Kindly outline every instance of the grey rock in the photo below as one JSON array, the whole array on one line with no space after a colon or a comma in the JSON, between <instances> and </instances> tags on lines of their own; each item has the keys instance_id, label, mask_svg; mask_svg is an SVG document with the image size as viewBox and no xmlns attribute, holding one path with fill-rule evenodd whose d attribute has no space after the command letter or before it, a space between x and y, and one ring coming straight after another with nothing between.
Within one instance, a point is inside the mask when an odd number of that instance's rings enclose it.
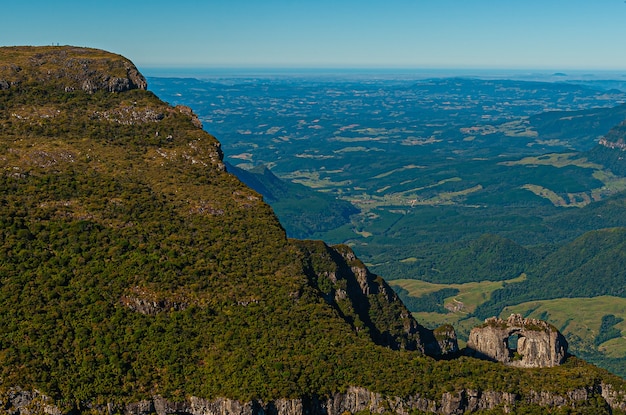
<instances>
[{"instance_id":1,"label":"grey rock","mask_svg":"<svg viewBox=\"0 0 626 415\"><path fill-rule=\"evenodd\" d=\"M506 321L495 317L485 320L484 324L471 330L467 345L467 351L471 356L504 363L511 366L522 367L553 367L561 364L566 360L568 344L563 335L554 327L544 321L533 319L524 319L520 314L512 314ZM509 338L514 335L519 337L516 350L512 350L509 346Z\"/></svg>"},{"instance_id":2,"label":"grey rock","mask_svg":"<svg viewBox=\"0 0 626 415\"><path fill-rule=\"evenodd\" d=\"M256 400L245 402L225 398L207 399L192 397L179 401L170 401L160 396L120 406L112 403L100 405L83 404L88 413L107 415L115 414L136 415L275 415L340 415L347 413L367 412L375 414L389 413L403 415L419 412L447 415L470 413L487 410L497 410L503 413L515 413L518 405L531 403L546 408L575 407L595 396L602 396L613 410L626 411L626 391L616 391L611 385L602 384L597 387L588 389L575 389L563 395L545 391L531 391L527 397L505 392L473 390L467 389L445 393L438 399L429 399L419 395L404 397L390 397L359 387L350 387L344 392L336 393L326 397L288 398L264 402ZM58 407L53 405L51 399L36 391L26 391L16 387L0 395L0 414L21 415L37 414L60 415L65 414Z\"/></svg>"}]
</instances>

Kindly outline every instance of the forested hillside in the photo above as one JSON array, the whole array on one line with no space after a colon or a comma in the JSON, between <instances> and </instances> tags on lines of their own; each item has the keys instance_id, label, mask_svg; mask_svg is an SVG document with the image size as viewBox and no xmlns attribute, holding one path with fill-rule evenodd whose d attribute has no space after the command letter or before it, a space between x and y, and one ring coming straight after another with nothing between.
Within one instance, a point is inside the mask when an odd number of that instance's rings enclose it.
<instances>
[{"instance_id":1,"label":"forested hillside","mask_svg":"<svg viewBox=\"0 0 626 415\"><path fill-rule=\"evenodd\" d=\"M333 195L318 192L300 184L280 179L276 176L265 166L258 166L250 170L245 170L226 163L227 171L238 177L242 182L262 195L265 201L271 205L273 209L281 219L281 223L285 228L289 237L298 238L305 238L309 235L328 231L344 225L350 222L350 216L358 213L358 209L349 202L337 198Z\"/></svg>"},{"instance_id":2,"label":"forested hillside","mask_svg":"<svg viewBox=\"0 0 626 415\"><path fill-rule=\"evenodd\" d=\"M626 297L626 228L614 228L588 232L571 243L567 244L548 256L527 272L528 278L522 282L508 285L504 288L493 293L490 300L479 307L476 311L478 318L486 318L493 315L498 315L505 306L517 304L533 300L540 300L560 298L593 297L608 295L619 297Z\"/></svg>"}]
</instances>

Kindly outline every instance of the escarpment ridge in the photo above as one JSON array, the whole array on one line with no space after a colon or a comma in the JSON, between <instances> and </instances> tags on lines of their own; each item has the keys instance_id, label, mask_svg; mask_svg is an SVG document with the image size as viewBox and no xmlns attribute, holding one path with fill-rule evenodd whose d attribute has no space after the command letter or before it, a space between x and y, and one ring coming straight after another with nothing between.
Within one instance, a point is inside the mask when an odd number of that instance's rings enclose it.
<instances>
[{"instance_id":1,"label":"escarpment ridge","mask_svg":"<svg viewBox=\"0 0 626 415\"><path fill-rule=\"evenodd\" d=\"M467 390L443 393L440 399L434 400L418 395L402 398L385 396L379 393L374 393L364 388L350 387L344 392L336 393L326 397L317 396L292 399L279 399L266 402L254 400L246 402L223 398L210 400L194 397L181 401L173 401L157 396L124 405L109 404L103 405L91 405L89 409L93 413L121 413L129 415L155 414L160 415L175 414L206 415L261 415L270 413L278 415L339 415L349 413L395 413L403 415L414 413L431 413L448 415L492 410L498 413L513 413L521 407L535 408L538 412L570 406L584 410L586 406L585 402L597 396L601 396L617 412L626 410L625 395L616 393L610 385L600 384L594 390L582 389L574 390L565 395L546 393L534 393L524 398L524 404L520 405L520 397L513 393L501 392L485 392L478 390ZM53 415L62 413L60 408L51 403L50 399L40 394L16 390L11 390L4 399L0 396L0 403L4 404L5 408L16 413L44 413Z\"/></svg>"},{"instance_id":2,"label":"escarpment ridge","mask_svg":"<svg viewBox=\"0 0 626 415\"><path fill-rule=\"evenodd\" d=\"M454 333L448 326L431 332L418 324L382 279L370 273L348 247L289 240L273 212L258 195L225 170L218 140L202 130L190 109L169 106L147 90L131 62L116 54L70 47L19 48L0 48L2 89L0 96L0 413L118 413L333 414L345 411L459 413L487 408L512 410L539 407L583 408L623 410L625 381L573 357L560 366L529 371L463 356L452 358L457 348Z\"/></svg>"},{"instance_id":3,"label":"escarpment ridge","mask_svg":"<svg viewBox=\"0 0 626 415\"><path fill-rule=\"evenodd\" d=\"M18 46L0 48L0 90L4 90L17 87L27 87L43 84L59 87L66 92L81 90L92 93L101 90L112 92L121 92L133 89L147 89L147 84L145 79L132 62L121 57L95 49L71 47L39 47Z\"/></svg>"}]
</instances>

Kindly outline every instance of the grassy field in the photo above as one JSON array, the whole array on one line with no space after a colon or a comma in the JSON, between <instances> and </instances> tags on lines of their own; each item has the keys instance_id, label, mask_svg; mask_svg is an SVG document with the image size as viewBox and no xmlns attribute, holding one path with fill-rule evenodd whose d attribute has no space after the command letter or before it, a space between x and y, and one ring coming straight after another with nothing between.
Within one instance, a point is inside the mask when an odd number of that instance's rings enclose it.
<instances>
[{"instance_id":1,"label":"grassy field","mask_svg":"<svg viewBox=\"0 0 626 415\"><path fill-rule=\"evenodd\" d=\"M512 313L519 313L529 317L543 319L554 325L565 335L569 337L574 333L586 344L592 344L599 331L603 315L612 314L625 320L614 326L622 332L622 337L610 340L599 345L598 350L608 356L615 358L622 358L626 357L626 316L626 298L602 296L591 298L566 298L551 300L529 302L505 308L501 316L507 316Z\"/></svg>"},{"instance_id":2,"label":"grassy field","mask_svg":"<svg viewBox=\"0 0 626 415\"><path fill-rule=\"evenodd\" d=\"M411 296L417 297L446 288L454 288L460 291L458 295L445 299L444 306L453 313L461 315L466 315L473 312L478 305L488 300L491 293L497 289L502 288L504 283L511 283L523 281L526 277L523 275L517 278L505 281L488 281L459 284L436 284L417 280L405 279L395 280L388 282L393 286L399 286L407 290Z\"/></svg>"},{"instance_id":3,"label":"grassy field","mask_svg":"<svg viewBox=\"0 0 626 415\"><path fill-rule=\"evenodd\" d=\"M533 157L526 157L516 161L501 162L500 164L508 166L525 165L523 166L536 165L548 165L560 168L568 166L574 166L582 168L594 169L593 177L605 184L604 187L596 189L589 189L592 200L600 200L609 195L626 189L626 178L616 176L609 171L605 170L603 166L590 162L585 158L581 158L577 157L577 153L554 153ZM544 189L539 186L528 184L526 188L541 197L547 198L556 206L572 206L581 207L586 205L591 202L583 196L581 201L576 201L579 195L572 195L569 197L575 199L568 203L553 192L548 189Z\"/></svg>"},{"instance_id":4,"label":"grassy field","mask_svg":"<svg viewBox=\"0 0 626 415\"><path fill-rule=\"evenodd\" d=\"M499 164L508 166L521 165L550 165L558 168L568 166L575 166L583 168L589 168L599 170L604 169L601 165L589 162L583 158L578 158L578 153L553 153L539 156L527 157L520 159L522 160L503 162Z\"/></svg>"},{"instance_id":5,"label":"grassy field","mask_svg":"<svg viewBox=\"0 0 626 415\"><path fill-rule=\"evenodd\" d=\"M458 294L444 300L444 307L450 311L446 314L436 313L412 313L419 323L430 328L434 328L444 324L450 324L454 326L460 341L458 346L463 347L465 339L473 327L481 323L481 321L468 315L474 311L476 307L489 299L491 292L501 288L505 282L510 283L523 281L526 277L523 275L515 279L504 281L488 281L459 284L435 284L417 280L393 280L388 283L393 286L398 286L407 290L411 296L418 297L446 288L454 288L459 290Z\"/></svg>"}]
</instances>

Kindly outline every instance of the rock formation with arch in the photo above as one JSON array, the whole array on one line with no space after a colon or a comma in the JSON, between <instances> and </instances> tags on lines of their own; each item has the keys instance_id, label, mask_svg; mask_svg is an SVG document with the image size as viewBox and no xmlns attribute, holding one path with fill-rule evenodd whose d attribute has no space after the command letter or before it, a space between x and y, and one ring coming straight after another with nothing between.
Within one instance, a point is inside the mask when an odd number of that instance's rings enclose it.
<instances>
[{"instance_id":1,"label":"rock formation with arch","mask_svg":"<svg viewBox=\"0 0 626 415\"><path fill-rule=\"evenodd\" d=\"M501 362L511 366L522 367L553 367L563 363L567 355L568 344L563 335L553 326L544 321L535 319L525 319L519 314L513 314L506 320L494 317L487 319L484 324L471 330L467 345L468 354L483 359ZM509 345L509 340L517 335L517 347Z\"/></svg>"}]
</instances>

